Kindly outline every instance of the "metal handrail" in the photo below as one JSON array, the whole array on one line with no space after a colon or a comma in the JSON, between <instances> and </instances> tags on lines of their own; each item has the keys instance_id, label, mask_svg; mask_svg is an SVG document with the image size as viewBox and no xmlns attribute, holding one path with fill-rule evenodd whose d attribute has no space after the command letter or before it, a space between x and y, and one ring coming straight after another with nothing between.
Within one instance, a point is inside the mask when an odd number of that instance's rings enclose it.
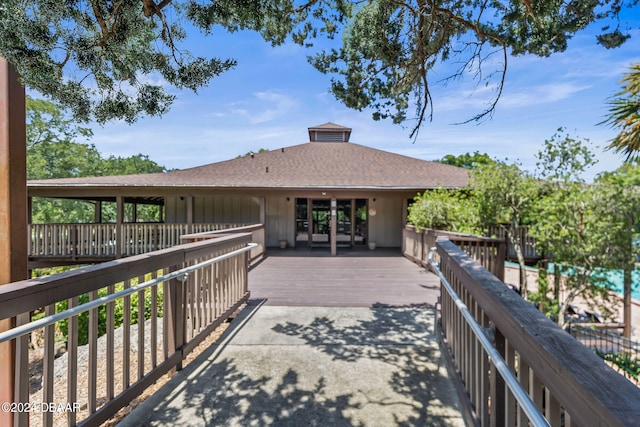
<instances>
[{"instance_id":1,"label":"metal handrail","mask_svg":"<svg viewBox=\"0 0 640 427\"><path fill-rule=\"evenodd\" d=\"M507 386L519 403L531 423L532 426L539 427L550 426L549 422L546 420L528 394L521 385L511 371L505 361L486 335L484 330L476 321L467 307L457 294L451 285L441 271L438 264L432 258L437 248L431 247L428 257L428 261L431 266L439 277L443 285L455 303L465 320L488 355Z\"/></svg>"},{"instance_id":2,"label":"metal handrail","mask_svg":"<svg viewBox=\"0 0 640 427\"><path fill-rule=\"evenodd\" d=\"M0 343L14 339L38 329L51 325L57 322L100 306L172 279L176 279L184 281L190 272L197 270L208 265L217 263L224 260L231 258L236 255L249 251L258 245L257 243L248 243L245 247L179 270L161 276L131 287L68 309L63 311L16 327L4 332L0 333Z\"/></svg>"}]
</instances>

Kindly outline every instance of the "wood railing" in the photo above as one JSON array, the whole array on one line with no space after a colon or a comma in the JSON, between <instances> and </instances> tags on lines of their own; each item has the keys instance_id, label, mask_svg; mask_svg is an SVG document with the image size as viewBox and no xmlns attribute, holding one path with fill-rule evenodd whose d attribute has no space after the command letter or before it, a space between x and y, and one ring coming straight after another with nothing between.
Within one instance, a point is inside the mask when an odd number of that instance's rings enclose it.
<instances>
[{"instance_id":1,"label":"wood railing","mask_svg":"<svg viewBox=\"0 0 640 427\"><path fill-rule=\"evenodd\" d=\"M531 235L529 226L521 226L520 231L520 239L522 246L523 255L526 261L530 263L542 259L542 254L539 254L536 248L536 240ZM510 260L517 260L517 255L515 250L507 239L505 227L497 225L488 226L488 235L500 239L504 239L507 243L507 258Z\"/></svg>"},{"instance_id":2,"label":"wood railing","mask_svg":"<svg viewBox=\"0 0 640 427\"><path fill-rule=\"evenodd\" d=\"M248 279L249 251L253 248L251 232L219 236L141 255L137 255L63 273L0 286L0 319L13 319L17 327L0 334L0 342L12 341L15 348L15 408L16 426L36 425L35 417L42 417L42 426L72 425L81 422L91 425L100 425L132 400L164 374L180 368L185 356L217 327L234 313L249 298ZM41 366L42 382L32 380L29 370L35 366ZM56 405L56 410L30 411L25 408L43 408L43 402ZM67 354L56 358L56 351L62 342ZM44 314L44 320L32 318L34 313ZM87 345L79 346L78 339L87 340ZM86 382L78 383L81 373Z\"/></svg>"},{"instance_id":3,"label":"wood railing","mask_svg":"<svg viewBox=\"0 0 640 427\"><path fill-rule=\"evenodd\" d=\"M601 359L546 317L449 240L439 238L436 244L440 271L484 331L530 398L551 426L623 426L636 425L640 419L640 389L606 365ZM469 401L481 426L527 426L527 420L513 394L506 388L501 376L496 374L496 361L487 356L451 295L443 289L441 293L441 325L445 341Z\"/></svg>"},{"instance_id":4,"label":"wood railing","mask_svg":"<svg viewBox=\"0 0 640 427\"><path fill-rule=\"evenodd\" d=\"M499 239L476 236L431 229L419 230L415 227L411 225L406 225L403 231L403 252L404 256L430 269L428 258L430 248L435 247L436 239L441 236L448 238L492 273L501 280L504 280L504 268L506 256L506 243L504 239Z\"/></svg>"},{"instance_id":5,"label":"wood railing","mask_svg":"<svg viewBox=\"0 0 640 427\"><path fill-rule=\"evenodd\" d=\"M138 223L112 224L102 224L93 223L89 224L29 224L28 256L33 257L67 257L71 258L90 257L117 257L130 256L167 248L180 244L181 238L185 234L227 229L245 225L245 224L216 223L198 224Z\"/></svg>"},{"instance_id":6,"label":"wood railing","mask_svg":"<svg viewBox=\"0 0 640 427\"><path fill-rule=\"evenodd\" d=\"M255 224L253 225L249 225L204 232L199 232L195 234L188 234L182 235L180 239L182 243L187 243L209 239L231 234L240 233L251 233L252 237L252 242L256 244L251 251L251 261L255 261L264 255L265 251L265 229L263 224Z\"/></svg>"}]
</instances>

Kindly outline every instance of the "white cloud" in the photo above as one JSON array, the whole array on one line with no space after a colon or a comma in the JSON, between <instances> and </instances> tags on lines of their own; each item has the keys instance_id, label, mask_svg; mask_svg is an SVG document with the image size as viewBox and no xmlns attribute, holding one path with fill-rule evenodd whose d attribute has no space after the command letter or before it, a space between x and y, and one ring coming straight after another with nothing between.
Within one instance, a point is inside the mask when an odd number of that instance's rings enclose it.
<instances>
[{"instance_id":1,"label":"white cloud","mask_svg":"<svg viewBox=\"0 0 640 427\"><path fill-rule=\"evenodd\" d=\"M231 110L234 114L246 117L251 124L256 124L270 122L286 116L295 110L298 104L296 100L292 97L275 90L267 90L253 93L253 98L240 102L229 104ZM234 107L237 105L242 107Z\"/></svg>"},{"instance_id":2,"label":"white cloud","mask_svg":"<svg viewBox=\"0 0 640 427\"><path fill-rule=\"evenodd\" d=\"M500 100L501 107L516 108L528 107L534 105L553 103L567 99L579 92L589 89L591 85L577 85L573 83L552 83L526 88L522 88L517 92L504 92Z\"/></svg>"}]
</instances>

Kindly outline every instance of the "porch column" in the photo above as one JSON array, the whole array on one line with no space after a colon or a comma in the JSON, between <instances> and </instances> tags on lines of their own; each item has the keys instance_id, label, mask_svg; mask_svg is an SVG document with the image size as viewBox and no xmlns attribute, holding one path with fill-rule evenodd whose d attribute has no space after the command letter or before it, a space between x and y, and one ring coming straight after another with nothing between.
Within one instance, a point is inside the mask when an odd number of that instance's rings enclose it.
<instances>
[{"instance_id":1,"label":"porch column","mask_svg":"<svg viewBox=\"0 0 640 427\"><path fill-rule=\"evenodd\" d=\"M99 224L102 223L102 202L100 201L96 201L94 207L94 222Z\"/></svg>"},{"instance_id":2,"label":"porch column","mask_svg":"<svg viewBox=\"0 0 640 427\"><path fill-rule=\"evenodd\" d=\"M24 88L20 85L16 71L4 58L0 58L0 255L0 286L27 278L27 218L26 163L26 113ZM0 402L14 402L15 376L14 365L16 354L16 347L14 342L0 343ZM12 412L0 411L0 425L13 425ZM10 330L15 324L15 319L2 319L0 323L0 331Z\"/></svg>"},{"instance_id":3,"label":"porch column","mask_svg":"<svg viewBox=\"0 0 640 427\"><path fill-rule=\"evenodd\" d=\"M260 197L259 200L259 211L260 209L259 216L259 221L262 225L266 227L266 197Z\"/></svg>"},{"instance_id":4,"label":"porch column","mask_svg":"<svg viewBox=\"0 0 640 427\"><path fill-rule=\"evenodd\" d=\"M337 254L337 241L336 243L337 237L337 200L335 197L331 199L330 213L331 217L330 236L331 255L334 256Z\"/></svg>"},{"instance_id":5,"label":"porch column","mask_svg":"<svg viewBox=\"0 0 640 427\"><path fill-rule=\"evenodd\" d=\"M194 212L194 200L193 196L187 196L186 201L187 207L186 205L187 225L187 233L189 234L193 232Z\"/></svg>"},{"instance_id":6,"label":"porch column","mask_svg":"<svg viewBox=\"0 0 640 427\"><path fill-rule=\"evenodd\" d=\"M402 231L401 252L403 255L406 251L406 247L405 230L407 224L408 210L408 204L407 199L403 196L402 203Z\"/></svg>"},{"instance_id":7,"label":"porch column","mask_svg":"<svg viewBox=\"0 0 640 427\"><path fill-rule=\"evenodd\" d=\"M123 254L123 248L124 244L123 239L123 229L122 231L124 220L124 201L122 196L116 196L116 245L115 258L121 258Z\"/></svg>"}]
</instances>

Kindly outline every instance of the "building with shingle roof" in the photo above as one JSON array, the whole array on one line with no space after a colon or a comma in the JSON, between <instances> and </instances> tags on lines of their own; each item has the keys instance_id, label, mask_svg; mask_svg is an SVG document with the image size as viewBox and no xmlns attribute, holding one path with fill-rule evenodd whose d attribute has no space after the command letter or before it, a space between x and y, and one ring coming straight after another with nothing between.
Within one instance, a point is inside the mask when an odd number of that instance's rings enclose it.
<instances>
[{"instance_id":1,"label":"building with shingle roof","mask_svg":"<svg viewBox=\"0 0 640 427\"><path fill-rule=\"evenodd\" d=\"M468 185L468 170L448 165L417 159L372 148L350 142L352 129L331 123L308 128L310 142L247 155L229 160L181 170L153 174L38 180L28 182L29 197L58 197L129 203L149 203L163 206L165 223L264 223L267 246L276 246L285 240L289 246L311 245L326 245L334 239L339 245L356 245L374 242L381 247L400 247L408 203L419 193L436 188L461 188ZM336 216L335 227L331 227L331 217Z\"/></svg>"}]
</instances>

